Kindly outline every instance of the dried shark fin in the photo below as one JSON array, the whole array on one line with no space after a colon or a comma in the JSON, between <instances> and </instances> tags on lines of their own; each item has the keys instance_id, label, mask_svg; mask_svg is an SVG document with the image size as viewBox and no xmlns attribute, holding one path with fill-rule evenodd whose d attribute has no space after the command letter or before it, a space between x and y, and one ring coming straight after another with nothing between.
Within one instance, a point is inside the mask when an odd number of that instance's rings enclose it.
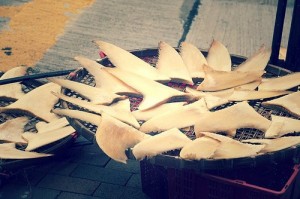
<instances>
[{"instance_id":1,"label":"dried shark fin","mask_svg":"<svg viewBox=\"0 0 300 199\"><path fill-rule=\"evenodd\" d=\"M284 125L284 124L285 123L281 122L272 121L271 125L270 126L266 132L265 131L265 136L263 137L268 138L274 138L279 137L279 134Z\"/></svg>"},{"instance_id":2,"label":"dried shark fin","mask_svg":"<svg viewBox=\"0 0 300 199\"><path fill-rule=\"evenodd\" d=\"M179 149L192 142L188 137L179 130L175 128L169 130L148 138L135 145L132 150L133 154L137 160L141 160L147 157L152 157L162 153L165 152L177 149Z\"/></svg>"},{"instance_id":3,"label":"dried shark fin","mask_svg":"<svg viewBox=\"0 0 300 199\"><path fill-rule=\"evenodd\" d=\"M284 136L286 137L275 138L277 139L272 139L272 141L264 148L262 152L269 152L276 151L284 149L295 146L300 144L300 136Z\"/></svg>"},{"instance_id":4,"label":"dried shark fin","mask_svg":"<svg viewBox=\"0 0 300 199\"><path fill-rule=\"evenodd\" d=\"M75 119L79 119L79 120L91 123L95 125L98 125L101 121L102 117L99 115L91 113L84 111L75 110L67 109L54 109L51 111L55 113L55 114L64 116L69 117Z\"/></svg>"},{"instance_id":5,"label":"dried shark fin","mask_svg":"<svg viewBox=\"0 0 300 199\"><path fill-rule=\"evenodd\" d=\"M53 113L51 113L51 110L58 101L56 97L51 94L51 92L60 92L61 87L59 85L52 83L47 83L29 92L15 102L5 107L0 107L0 112L25 112L35 116L42 119L43 120L49 122L58 118L58 116Z\"/></svg>"},{"instance_id":6,"label":"dried shark fin","mask_svg":"<svg viewBox=\"0 0 300 199\"><path fill-rule=\"evenodd\" d=\"M274 115L271 115L272 119L271 125L265 134L265 138L269 138L280 137L289 133L300 132L300 120L291 118L278 116Z\"/></svg>"},{"instance_id":7,"label":"dried shark fin","mask_svg":"<svg viewBox=\"0 0 300 199\"><path fill-rule=\"evenodd\" d=\"M99 126L95 135L97 143L102 150L111 158L119 162L126 163L127 159L125 152L128 148L130 148L134 146L141 141L149 136L130 126L112 117L107 114L102 114L102 121L97 125Z\"/></svg>"},{"instance_id":8,"label":"dried shark fin","mask_svg":"<svg viewBox=\"0 0 300 199\"><path fill-rule=\"evenodd\" d=\"M200 91L187 87L186 90L187 93L191 93L193 95L198 98L202 98L205 100L207 108L210 110L218 106L225 104L229 102L227 98L229 96L234 92L234 89L227 89L219 91L211 92L206 92Z\"/></svg>"},{"instance_id":9,"label":"dried shark fin","mask_svg":"<svg viewBox=\"0 0 300 199\"><path fill-rule=\"evenodd\" d=\"M143 96L143 100L139 106L139 110L145 110L161 104L173 99L178 99L178 98L182 101L187 101L194 100L194 97L191 95L177 90L164 85L147 78L116 68L109 68L105 69L115 76L136 90L140 92Z\"/></svg>"},{"instance_id":10,"label":"dried shark fin","mask_svg":"<svg viewBox=\"0 0 300 199\"><path fill-rule=\"evenodd\" d=\"M273 139L256 139L255 138L251 139L242 140L240 141L244 143L259 144L263 144L267 145L270 144Z\"/></svg>"},{"instance_id":11,"label":"dried shark fin","mask_svg":"<svg viewBox=\"0 0 300 199\"><path fill-rule=\"evenodd\" d=\"M209 66L213 69L217 71L231 71L232 62L231 61L231 57L229 53L227 48L220 42L216 40L213 40L210 47L208 51L208 54L206 59Z\"/></svg>"},{"instance_id":12,"label":"dried shark fin","mask_svg":"<svg viewBox=\"0 0 300 199\"><path fill-rule=\"evenodd\" d=\"M251 71L247 72L237 71L228 71L230 72L224 71L218 71L212 70L206 66L204 66L205 76L204 80L197 88L197 90L208 91L215 91L222 90L235 87L255 81L260 80L262 75L263 75L264 71Z\"/></svg>"},{"instance_id":13,"label":"dried shark fin","mask_svg":"<svg viewBox=\"0 0 300 199\"><path fill-rule=\"evenodd\" d=\"M229 103L228 99L215 96L211 95L208 95L204 97L205 102L208 109L208 110L212 110L212 109L225 104Z\"/></svg>"},{"instance_id":14,"label":"dried shark fin","mask_svg":"<svg viewBox=\"0 0 300 199\"><path fill-rule=\"evenodd\" d=\"M95 87L102 88L104 88L114 93L121 95L131 95L135 96L140 94L135 90L127 85L126 84L103 69L106 67L102 65L93 60L91 60L85 57L81 56L76 56L75 59L76 60L94 77L96 83Z\"/></svg>"},{"instance_id":15,"label":"dried shark fin","mask_svg":"<svg viewBox=\"0 0 300 199\"><path fill-rule=\"evenodd\" d=\"M102 88L93 87L86 84L81 83L65 79L57 78L49 78L50 81L55 83L63 87L67 88L76 92L88 99L93 103L95 104L99 104L108 105L112 103L126 98L126 96L122 96L112 93L106 89Z\"/></svg>"},{"instance_id":16,"label":"dried shark fin","mask_svg":"<svg viewBox=\"0 0 300 199\"><path fill-rule=\"evenodd\" d=\"M297 72L283 76L275 78L271 78L263 79L262 83L258 86L258 90L263 91L281 91L289 89L297 86L300 85L300 72Z\"/></svg>"},{"instance_id":17,"label":"dried shark fin","mask_svg":"<svg viewBox=\"0 0 300 199\"><path fill-rule=\"evenodd\" d=\"M238 71L260 71L264 70L268 63L271 55L271 51L270 49L266 49L264 45L260 47L261 48L245 61L238 66L235 70Z\"/></svg>"},{"instance_id":18,"label":"dried shark fin","mask_svg":"<svg viewBox=\"0 0 300 199\"><path fill-rule=\"evenodd\" d=\"M26 117L19 117L12 119L8 120L0 125L0 139L1 141L17 143L28 143L22 138L22 134L24 133L24 128L25 126L28 122L28 118Z\"/></svg>"},{"instance_id":19,"label":"dried shark fin","mask_svg":"<svg viewBox=\"0 0 300 199\"><path fill-rule=\"evenodd\" d=\"M206 92L200 91L187 87L186 90L187 92L192 94L196 97L202 98L202 97L206 99L208 109L209 108L210 109L216 106L220 105L225 104L232 101L239 101L254 100L270 98L288 94L292 92L293 91L266 91L248 90L244 90L236 88L228 89L219 91L211 92Z\"/></svg>"},{"instance_id":20,"label":"dried shark fin","mask_svg":"<svg viewBox=\"0 0 300 199\"><path fill-rule=\"evenodd\" d=\"M258 80L256 81L242 85L235 87L235 89L244 90L254 90L261 84L262 80Z\"/></svg>"},{"instance_id":21,"label":"dried shark fin","mask_svg":"<svg viewBox=\"0 0 300 199\"><path fill-rule=\"evenodd\" d=\"M155 132L159 132L168 130L174 128L179 128L177 129L193 126L201 115L208 111L208 110L204 101L204 99L200 99L199 101L194 102L194 103L179 107L177 109L173 109L172 111L165 112L153 117L141 125L140 130L141 131L146 133Z\"/></svg>"},{"instance_id":22,"label":"dried shark fin","mask_svg":"<svg viewBox=\"0 0 300 199\"><path fill-rule=\"evenodd\" d=\"M223 98L226 98L231 95L234 91L234 89L232 88L218 91L210 92L205 92L193 89L194 88L186 87L186 89L185 89L187 93L190 93L196 97L203 98L201 97L212 96Z\"/></svg>"},{"instance_id":23,"label":"dried shark fin","mask_svg":"<svg viewBox=\"0 0 300 199\"><path fill-rule=\"evenodd\" d=\"M22 136L24 139L28 141L28 144L26 148L25 147L25 151L31 151L36 149L40 147L54 142L64 138L70 135L75 132L75 129L74 128L70 126L66 126L66 127L61 128L51 131L46 132L48 133L37 133L25 132Z\"/></svg>"},{"instance_id":24,"label":"dried shark fin","mask_svg":"<svg viewBox=\"0 0 300 199\"><path fill-rule=\"evenodd\" d=\"M202 132L202 134L206 136L217 140L220 141L220 145L218 147L215 151L213 156L213 159L224 159L237 158L253 156L257 155L265 146L266 145L256 145L243 143L227 137L213 133L206 132Z\"/></svg>"},{"instance_id":25,"label":"dried shark fin","mask_svg":"<svg viewBox=\"0 0 300 199\"><path fill-rule=\"evenodd\" d=\"M102 41L95 41L96 45L97 44L101 51L103 51L107 56L114 66L123 70L134 73L147 78L151 79L155 81L166 82L170 81L170 78L160 73L157 69L153 67L149 64L131 53L126 50L123 49L110 43Z\"/></svg>"},{"instance_id":26,"label":"dried shark fin","mask_svg":"<svg viewBox=\"0 0 300 199\"><path fill-rule=\"evenodd\" d=\"M150 109L144 110L137 110L132 112L132 113L137 120L141 120L146 121L159 114L171 111L178 108L179 107L183 106L186 103L184 102L171 102L173 103L168 103L162 104L158 106L156 106Z\"/></svg>"},{"instance_id":27,"label":"dried shark fin","mask_svg":"<svg viewBox=\"0 0 300 199\"><path fill-rule=\"evenodd\" d=\"M0 85L0 98L17 99L21 98L21 97L26 94L22 91L22 85L19 83L9 83L11 84ZM0 80L17 77L23 76L27 73L28 67L20 66L21 67L16 67L9 70L3 74L0 78Z\"/></svg>"},{"instance_id":28,"label":"dried shark fin","mask_svg":"<svg viewBox=\"0 0 300 199\"><path fill-rule=\"evenodd\" d=\"M131 111L130 106L130 100L128 99L124 99L126 100L122 100L117 102L110 105L110 107L112 107L123 110L130 112Z\"/></svg>"},{"instance_id":29,"label":"dried shark fin","mask_svg":"<svg viewBox=\"0 0 300 199\"><path fill-rule=\"evenodd\" d=\"M262 103L262 105L267 106L277 106L281 107L285 109L290 113L297 116L300 116L300 91L299 91L297 92L296 92L283 96L279 98L268 101Z\"/></svg>"},{"instance_id":30,"label":"dried shark fin","mask_svg":"<svg viewBox=\"0 0 300 199\"><path fill-rule=\"evenodd\" d=\"M213 139L209 137L199 137L201 138L197 138L190 143L187 144L182 148L180 152L180 156L182 159L191 160L195 160L208 159L212 157L219 146L220 145L220 141Z\"/></svg>"},{"instance_id":31,"label":"dried shark fin","mask_svg":"<svg viewBox=\"0 0 300 199\"><path fill-rule=\"evenodd\" d=\"M15 67L5 72L0 78L0 80L4 80L5 79L17 77L24 76L27 72L27 71L29 68L25 66L18 66L20 67Z\"/></svg>"},{"instance_id":32,"label":"dried shark fin","mask_svg":"<svg viewBox=\"0 0 300 199\"><path fill-rule=\"evenodd\" d=\"M230 107L213 112L208 112L203 114L199 116L195 126L195 132L227 132L231 137L236 135L231 133L240 128L253 128L265 131L270 127L271 121L265 118L258 113L246 102L240 102Z\"/></svg>"},{"instance_id":33,"label":"dried shark fin","mask_svg":"<svg viewBox=\"0 0 300 199\"><path fill-rule=\"evenodd\" d=\"M125 100L118 101L118 102L113 104L109 107L103 107L103 111L108 114L134 127L138 129L140 126L139 124L133 115L130 108L130 101L129 99L125 99ZM120 115L123 114L123 116Z\"/></svg>"},{"instance_id":34,"label":"dried shark fin","mask_svg":"<svg viewBox=\"0 0 300 199\"><path fill-rule=\"evenodd\" d=\"M73 104L89 110L93 112L98 113L102 115L102 113L106 113L126 123L135 127L135 128L139 128L140 126L136 119L128 109L121 108L110 106L100 105L96 105L87 101L81 100L77 98L69 97L61 94L55 93L52 94L65 101L69 102ZM119 101L118 103L124 103L120 101Z\"/></svg>"},{"instance_id":35,"label":"dried shark fin","mask_svg":"<svg viewBox=\"0 0 300 199\"><path fill-rule=\"evenodd\" d=\"M203 98L206 94L204 93L206 92L196 90L192 88L188 87L186 87L185 90L185 92L191 94L192 95L197 99Z\"/></svg>"},{"instance_id":36,"label":"dried shark fin","mask_svg":"<svg viewBox=\"0 0 300 199\"><path fill-rule=\"evenodd\" d=\"M265 153L278 151L281 150L298 145L300 144L300 136L284 136L286 137L282 137L273 139L251 139L243 140L243 142L250 143L254 143L265 144L265 146L261 151L261 153Z\"/></svg>"},{"instance_id":37,"label":"dried shark fin","mask_svg":"<svg viewBox=\"0 0 300 199\"><path fill-rule=\"evenodd\" d=\"M281 46L280 45L279 53L279 57L277 57L281 60L284 60L285 62L287 53L287 48L285 48Z\"/></svg>"},{"instance_id":38,"label":"dried shark fin","mask_svg":"<svg viewBox=\"0 0 300 199\"><path fill-rule=\"evenodd\" d=\"M160 43L159 41L159 54L158 59L156 65L157 70L161 73L171 78L171 81L193 85L193 82L186 65L184 63L181 57L177 51L171 46L165 42L161 41Z\"/></svg>"},{"instance_id":39,"label":"dried shark fin","mask_svg":"<svg viewBox=\"0 0 300 199\"><path fill-rule=\"evenodd\" d=\"M184 63L186 66L192 78L204 78L205 75L203 69L203 65L208 65L206 59L202 53L197 47L190 43L186 42L182 42L180 46L180 54Z\"/></svg>"},{"instance_id":40,"label":"dried shark fin","mask_svg":"<svg viewBox=\"0 0 300 199\"><path fill-rule=\"evenodd\" d=\"M267 91L245 90L234 90L233 94L226 98L230 101L240 101L253 100L264 99L268 98L275 97L288 94L292 92L290 91Z\"/></svg>"},{"instance_id":41,"label":"dried shark fin","mask_svg":"<svg viewBox=\"0 0 300 199\"><path fill-rule=\"evenodd\" d=\"M203 132L195 132L196 138L206 137L210 137L211 138L219 141L220 142L231 142L234 140L231 137L225 136L218 134L210 132L206 132L202 131Z\"/></svg>"},{"instance_id":42,"label":"dried shark fin","mask_svg":"<svg viewBox=\"0 0 300 199\"><path fill-rule=\"evenodd\" d=\"M258 155L258 154L264 147L264 145L259 145L247 144L239 142L222 142L215 152L213 156L214 159L224 159L237 158L253 156Z\"/></svg>"},{"instance_id":43,"label":"dried shark fin","mask_svg":"<svg viewBox=\"0 0 300 199\"><path fill-rule=\"evenodd\" d=\"M3 143L5 144L0 144L0 159L23 159L40 158L45 157L52 156L52 154L46 154L42 153L30 152L19 150L15 148L15 144L13 143Z\"/></svg>"},{"instance_id":44,"label":"dried shark fin","mask_svg":"<svg viewBox=\"0 0 300 199\"><path fill-rule=\"evenodd\" d=\"M59 118L48 123L42 121L37 123L36 126L35 126L39 134L40 133L46 132L58 129L66 126L70 124L69 123L68 120L64 117L60 117L62 118Z\"/></svg>"}]
</instances>

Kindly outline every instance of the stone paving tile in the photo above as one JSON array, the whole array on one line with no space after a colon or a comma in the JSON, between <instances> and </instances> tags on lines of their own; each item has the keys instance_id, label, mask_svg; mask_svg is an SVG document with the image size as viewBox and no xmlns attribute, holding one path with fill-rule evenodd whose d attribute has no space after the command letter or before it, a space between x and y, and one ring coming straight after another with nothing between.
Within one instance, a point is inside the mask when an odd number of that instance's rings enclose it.
<instances>
[{"instance_id":1,"label":"stone paving tile","mask_svg":"<svg viewBox=\"0 0 300 199\"><path fill-rule=\"evenodd\" d=\"M50 53L55 57L57 56L55 55L62 55L66 57L68 57L68 59L73 60L75 56L76 56L80 55L85 56L91 59L95 59L99 58L98 54L99 48L91 41L96 39L92 37L90 37L90 38L83 41L82 39L75 42L69 41L66 39L58 43L50 49L47 51ZM77 33L79 34L72 34L73 39L77 39L77 37L81 37L85 38L81 34ZM71 64L70 66L68 62L65 67L71 67ZM48 58L43 60L47 62ZM69 62L72 63L78 63L75 61L73 62Z\"/></svg>"},{"instance_id":2,"label":"stone paving tile","mask_svg":"<svg viewBox=\"0 0 300 199\"><path fill-rule=\"evenodd\" d=\"M85 146L82 148L82 151L88 152L103 153L104 153L96 143L92 143L90 144L83 145Z\"/></svg>"},{"instance_id":3,"label":"stone paving tile","mask_svg":"<svg viewBox=\"0 0 300 199\"><path fill-rule=\"evenodd\" d=\"M86 165L82 164L77 167L71 175L71 176L76 177L93 180L120 185L125 185L131 176L133 174L128 172L115 170L102 168L100 167L90 165Z\"/></svg>"},{"instance_id":4,"label":"stone paving tile","mask_svg":"<svg viewBox=\"0 0 300 199\"><path fill-rule=\"evenodd\" d=\"M173 46L177 45L178 41L181 37L183 28L182 13L187 7L182 5L188 1L189 5L191 0L181 0L175 1L171 0L159 1L161 0L145 1L134 0L124 3L120 0L110 1L106 1L96 0L93 5L85 9L85 11L73 21L67 25L64 34L59 37L57 43L43 58L35 67L41 68L41 71L61 70L68 68L73 68L71 58L75 56L79 53L92 59L98 58L97 47L91 41L97 39L105 40L128 50L142 48L157 47L159 41L164 40ZM56 50L63 53L64 58L58 53L52 53ZM60 45L60 49L55 48Z\"/></svg>"},{"instance_id":5,"label":"stone paving tile","mask_svg":"<svg viewBox=\"0 0 300 199\"><path fill-rule=\"evenodd\" d=\"M243 55L248 57L254 53L263 43L267 47L271 47L276 11L277 1L261 0L243 1L235 0L231 1L215 0L201 0L201 4L198 9L198 13L193 22L188 33L186 41L190 42L203 49L208 49L213 39L221 41L228 49L231 54ZM284 28L282 38L282 46L286 47L288 39L291 19L293 7L288 4L286 12Z\"/></svg>"},{"instance_id":6,"label":"stone paving tile","mask_svg":"<svg viewBox=\"0 0 300 199\"><path fill-rule=\"evenodd\" d=\"M161 1L157 0L151 1L142 1L134 0L126 2L126 4L122 4L119 0L114 1L107 1L100 4L96 3L92 10L100 10L102 11L87 18L88 14L80 17L78 21L79 24L88 24L92 26L101 28L99 32L99 38L107 40L113 41L127 49L138 48L150 46L156 46L159 41L164 39L169 41L172 45L176 45L182 33L182 22L180 19L180 14L182 6L186 1L175 1L169 0ZM89 24L85 22L89 20ZM132 13L129 15L125 13Z\"/></svg>"},{"instance_id":7,"label":"stone paving tile","mask_svg":"<svg viewBox=\"0 0 300 199\"><path fill-rule=\"evenodd\" d=\"M39 73L44 73L54 71L70 70L75 68L66 68L61 66L63 65L59 64L55 64L47 62L48 63L42 62L40 61L37 65L36 63L35 69L37 69Z\"/></svg>"},{"instance_id":8,"label":"stone paving tile","mask_svg":"<svg viewBox=\"0 0 300 199\"><path fill-rule=\"evenodd\" d=\"M78 151L78 153L74 156L72 160L73 162L86 164L98 166L104 167L110 159L108 156L101 151L100 150L95 152L91 151L87 151L83 150L82 151Z\"/></svg>"},{"instance_id":9,"label":"stone paving tile","mask_svg":"<svg viewBox=\"0 0 300 199\"><path fill-rule=\"evenodd\" d=\"M140 165L138 161L132 160L127 160L127 163L126 164L114 161L115 160L110 160L106 166L104 167L107 168L112 169L125 171L133 173L140 173Z\"/></svg>"},{"instance_id":10,"label":"stone paving tile","mask_svg":"<svg viewBox=\"0 0 300 199\"><path fill-rule=\"evenodd\" d=\"M124 194L122 195L122 199L150 199L149 196L148 196L144 193L143 193L141 189L135 188L128 188L130 187L126 188Z\"/></svg>"},{"instance_id":11,"label":"stone paving tile","mask_svg":"<svg viewBox=\"0 0 300 199\"><path fill-rule=\"evenodd\" d=\"M55 167L54 167L48 172L50 173L62 175L66 175L66 176L70 175L73 170L78 166L78 163L73 163L72 160L68 159L70 160L66 160L56 164Z\"/></svg>"},{"instance_id":12,"label":"stone paving tile","mask_svg":"<svg viewBox=\"0 0 300 199\"><path fill-rule=\"evenodd\" d=\"M100 197L96 197L87 195L72 193L67 192L63 192L56 198L59 199L97 199Z\"/></svg>"},{"instance_id":13,"label":"stone paving tile","mask_svg":"<svg viewBox=\"0 0 300 199\"><path fill-rule=\"evenodd\" d=\"M101 198L113 199L117 199L122 198L122 196L124 193L126 189L126 187L113 184L101 183L101 184L96 191L95 190L94 196L97 196Z\"/></svg>"},{"instance_id":14,"label":"stone paving tile","mask_svg":"<svg viewBox=\"0 0 300 199\"><path fill-rule=\"evenodd\" d=\"M68 161L71 163L81 163L94 165L99 166L105 166L110 159L107 155L105 155L103 151L99 148L97 144L93 144L88 141L80 136L76 142L70 147L66 153L67 154L66 156L61 158L61 161Z\"/></svg>"},{"instance_id":15,"label":"stone paving tile","mask_svg":"<svg viewBox=\"0 0 300 199\"><path fill-rule=\"evenodd\" d=\"M126 185L128 187L133 187L140 188L142 187L141 180L141 175L139 174L133 174Z\"/></svg>"},{"instance_id":16,"label":"stone paving tile","mask_svg":"<svg viewBox=\"0 0 300 199\"><path fill-rule=\"evenodd\" d=\"M62 57L61 61L60 59L55 61L60 61L63 63L65 63L64 67L70 67L73 66L68 64L73 62L64 62L67 61L73 61L75 56L82 55L87 57L91 59L94 59L99 58L98 53L99 50L92 41L93 39L94 41L96 37L90 36L90 38L86 38L86 36L82 37L82 34L76 33L68 33L68 37L73 39L76 40L76 46L75 44L71 44L72 41L65 40L59 45L52 48L48 50L47 55L47 57L45 57L45 60L49 60L49 59Z\"/></svg>"},{"instance_id":17,"label":"stone paving tile","mask_svg":"<svg viewBox=\"0 0 300 199\"><path fill-rule=\"evenodd\" d=\"M28 185L29 186L17 186L17 188L15 184L6 184L8 185L2 187L0 190L0 199L28 199L26 198L35 199L54 199L59 195L60 191L56 190L41 188L36 187Z\"/></svg>"},{"instance_id":18,"label":"stone paving tile","mask_svg":"<svg viewBox=\"0 0 300 199\"><path fill-rule=\"evenodd\" d=\"M10 178L8 182L17 185L22 185L30 183L30 185L34 186L46 175L46 171L37 171L37 168L39 167L33 167L26 169L22 169L17 172L18 173L13 173L13 174Z\"/></svg>"},{"instance_id":19,"label":"stone paving tile","mask_svg":"<svg viewBox=\"0 0 300 199\"><path fill-rule=\"evenodd\" d=\"M92 194L100 184L99 182L94 181L86 179L82 179L73 177L70 177L58 175L48 174L38 185L38 187L48 188L53 189L70 192L72 192L84 194Z\"/></svg>"},{"instance_id":20,"label":"stone paving tile","mask_svg":"<svg viewBox=\"0 0 300 199\"><path fill-rule=\"evenodd\" d=\"M112 199L149 199L149 197L145 194L143 193L141 189L137 188L130 187L126 187L110 184L102 183L96 191L95 190L94 196L97 196L101 198Z\"/></svg>"},{"instance_id":21,"label":"stone paving tile","mask_svg":"<svg viewBox=\"0 0 300 199\"><path fill-rule=\"evenodd\" d=\"M46 67L46 69L44 69L36 66L34 67L38 69L41 71L45 70L52 71L59 71L69 69L74 69L72 62L74 63L75 62L73 58L75 56L69 57L65 56L55 55L48 53L50 54L45 54L44 59L48 61L41 61L41 67L42 65Z\"/></svg>"},{"instance_id":22,"label":"stone paving tile","mask_svg":"<svg viewBox=\"0 0 300 199\"><path fill-rule=\"evenodd\" d=\"M60 161L70 160L74 158L76 156L77 156L78 153L81 152L82 147L81 146L71 145L71 146L60 154L60 156L57 156L56 160L57 159L56 163L57 162L62 162Z\"/></svg>"},{"instance_id":23,"label":"stone paving tile","mask_svg":"<svg viewBox=\"0 0 300 199\"><path fill-rule=\"evenodd\" d=\"M56 163L60 161L59 158L61 157L56 157L58 158L52 158L51 160L44 162L40 164L38 164L29 169L30 170L35 173L36 172L42 172L47 171L53 168L54 166L55 168Z\"/></svg>"}]
</instances>

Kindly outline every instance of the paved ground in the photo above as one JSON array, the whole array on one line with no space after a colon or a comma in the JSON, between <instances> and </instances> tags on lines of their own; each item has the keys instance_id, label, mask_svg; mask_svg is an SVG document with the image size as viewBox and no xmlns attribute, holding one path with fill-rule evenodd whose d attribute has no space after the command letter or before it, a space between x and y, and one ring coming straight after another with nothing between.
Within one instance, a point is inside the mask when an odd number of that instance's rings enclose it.
<instances>
[{"instance_id":1,"label":"paved ground","mask_svg":"<svg viewBox=\"0 0 300 199\"><path fill-rule=\"evenodd\" d=\"M127 165L115 162L106 156L99 148L96 144L92 144L88 142L83 138L79 138L69 149L62 151L64 155L51 160L39 165L15 171L11 177L0 190L0 198L7 199L23 198L48 199L52 199L56 198L61 199L80 199L85 198L89 199L96 198L148 198L141 190L140 173L139 163L135 161L129 161Z\"/></svg>"},{"instance_id":2,"label":"paved ground","mask_svg":"<svg viewBox=\"0 0 300 199\"><path fill-rule=\"evenodd\" d=\"M83 55L89 58L94 59L98 58L98 50L92 41L98 39L110 42L121 47L129 50L152 47L157 47L159 41L163 40L173 46L178 46L179 42L184 39L203 49L207 49L213 39L217 39L226 45L231 53L240 55L249 56L257 50L263 44L271 48L272 37L275 19L277 2L276 0L255 0L251 1L241 0L203 0L199 1L195 0L179 0L175 1L171 0L159 1L160 0L147 1L131 0L124 3L120 0L105 1L97 0L92 6L88 8L75 20L67 26L65 34L59 37L57 44L50 49L35 67L43 71L51 71L76 68L80 65L72 59L77 55ZM286 12L286 20L282 42L282 46L287 47L288 33L292 12L292 7L290 4Z\"/></svg>"},{"instance_id":3,"label":"paved ground","mask_svg":"<svg viewBox=\"0 0 300 199\"><path fill-rule=\"evenodd\" d=\"M200 2L196 0L168 0L162 1L158 0L146 1L132 0L128 1L116 0L107 1L101 0L96 0L94 4L88 8L66 27L64 34L59 37L56 44L48 50L44 57L35 67L41 71L53 71L77 68L79 65L72 58L77 55L83 55L93 59L99 58L97 48L91 41L99 39L113 43L128 50L141 48L156 47L160 39L174 46L178 46L181 41L185 40L193 43L202 49L207 49L213 38L219 40L225 44L231 53L249 56L263 44L271 45L274 22L275 18L277 1L267 0L255 0L251 1L241 0L204 0ZM34 167L19 170L0 190L0 198L7 199L12 198L63 199L70 198L74 199L111 198L148 198L141 190L141 184L139 162L130 161L126 166L109 159L100 149L97 145L89 143L81 137L70 149L65 151L64 156ZM286 47L287 43L289 25L293 6L289 5L286 17L286 24L283 36L282 46Z\"/></svg>"}]
</instances>

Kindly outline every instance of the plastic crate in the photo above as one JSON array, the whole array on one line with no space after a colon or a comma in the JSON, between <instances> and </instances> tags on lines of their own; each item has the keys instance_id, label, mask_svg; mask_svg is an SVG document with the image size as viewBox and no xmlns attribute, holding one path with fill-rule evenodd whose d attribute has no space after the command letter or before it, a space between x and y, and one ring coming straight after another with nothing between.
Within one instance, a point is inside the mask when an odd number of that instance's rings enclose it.
<instances>
[{"instance_id":1,"label":"plastic crate","mask_svg":"<svg viewBox=\"0 0 300 199\"><path fill-rule=\"evenodd\" d=\"M168 198L168 188L167 173L165 168L164 167L151 164L146 161L141 161L140 163L141 175L142 191L152 198Z\"/></svg>"},{"instance_id":2,"label":"plastic crate","mask_svg":"<svg viewBox=\"0 0 300 199\"><path fill-rule=\"evenodd\" d=\"M238 199L242 198L249 199L300 199L300 173L299 175L300 164L287 163L283 164L276 164L249 169L229 170L224 170L212 171L204 173L197 173L193 170L167 168L151 164L146 159L140 162L141 172L142 188L143 192L152 198L186 199Z\"/></svg>"}]
</instances>

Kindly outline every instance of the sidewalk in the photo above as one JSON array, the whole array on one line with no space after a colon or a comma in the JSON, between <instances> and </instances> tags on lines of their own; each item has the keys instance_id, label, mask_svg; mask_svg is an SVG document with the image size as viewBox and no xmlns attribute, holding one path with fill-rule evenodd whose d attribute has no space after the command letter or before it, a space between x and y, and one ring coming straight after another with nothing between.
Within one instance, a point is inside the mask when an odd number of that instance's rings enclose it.
<instances>
[{"instance_id":1,"label":"sidewalk","mask_svg":"<svg viewBox=\"0 0 300 199\"><path fill-rule=\"evenodd\" d=\"M99 59L98 48L91 42L98 39L110 42L128 50L135 49L157 47L158 42L162 40L175 47L183 39L203 49L208 49L212 39L217 39L226 45L231 53L240 55L249 56L263 44L270 48L272 40L277 1L269 0L255 0L251 1L241 0L203 0L199 3L195 0L169 0L161 1L157 0L149 1L130 0L126 2L118 0L107 1L101 0L96 0L94 4L79 15L77 19L67 26L64 33L53 47L48 50L44 57L35 67L41 72L74 69L80 66L72 57L82 55L92 59ZM71 148L65 151L64 155L50 162L35 167L22 169L7 182L0 190L0 199L21 198L66 199L123 198L149 198L142 192L141 185L139 162L129 161L127 165L115 162L106 156L97 145L89 143L83 138L79 138ZM289 5L286 14L286 24L283 35L282 46L287 47L288 33L292 11L292 5Z\"/></svg>"},{"instance_id":2,"label":"sidewalk","mask_svg":"<svg viewBox=\"0 0 300 199\"><path fill-rule=\"evenodd\" d=\"M181 0L177 1L167 0L162 2L158 0L152 1L146 1L132 0L126 4L122 4L119 0L111 1L103 1L97 0L94 4L83 12L73 23L69 24L64 35L59 38L56 45L51 48L45 55L43 59L35 66L42 71L51 71L76 68L81 66L73 60L73 56L82 55L92 59L99 59L97 46L93 44L93 40L103 40L114 44L128 50L146 48L157 47L159 41L163 40L173 46L177 46L184 34L186 37L186 41L190 42L202 49L207 49L213 39L217 39L226 45L231 53L245 56L249 56L257 50L263 44L271 48L272 37L274 26L277 2L276 0L256 0L252 1L234 0L201 0L199 7L194 8L198 14L194 12L190 13L194 5L198 5L197 1L191 0ZM290 3L286 12L286 21L282 41L282 46L286 47L287 45L290 24L293 6Z\"/></svg>"}]
</instances>

